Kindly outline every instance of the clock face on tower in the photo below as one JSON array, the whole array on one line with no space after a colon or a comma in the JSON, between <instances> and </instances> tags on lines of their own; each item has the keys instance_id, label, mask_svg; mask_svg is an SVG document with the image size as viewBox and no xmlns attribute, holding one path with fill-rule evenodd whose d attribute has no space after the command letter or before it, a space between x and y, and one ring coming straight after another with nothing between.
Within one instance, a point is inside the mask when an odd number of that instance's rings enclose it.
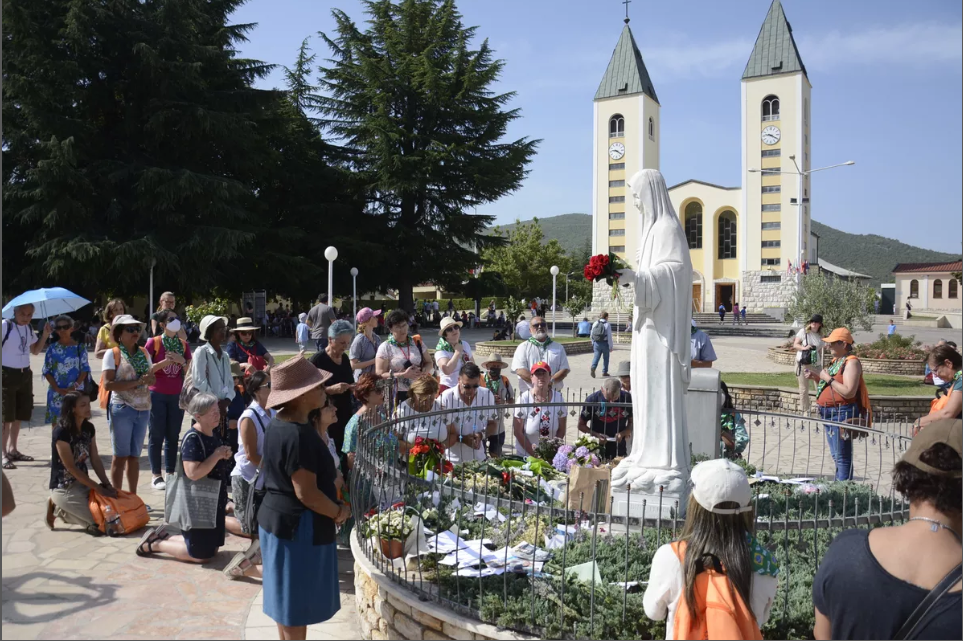
<instances>
[{"instance_id":1,"label":"clock face on tower","mask_svg":"<svg viewBox=\"0 0 963 641\"><path fill-rule=\"evenodd\" d=\"M610 145L609 149L609 153L610 157L614 160L619 160L624 157L625 152L625 148L624 144L619 142L615 142Z\"/></svg>"},{"instance_id":2,"label":"clock face on tower","mask_svg":"<svg viewBox=\"0 0 963 641\"><path fill-rule=\"evenodd\" d=\"M771 125L764 128L761 135L761 138L764 143L768 145L774 145L781 139L781 132L778 127Z\"/></svg>"}]
</instances>

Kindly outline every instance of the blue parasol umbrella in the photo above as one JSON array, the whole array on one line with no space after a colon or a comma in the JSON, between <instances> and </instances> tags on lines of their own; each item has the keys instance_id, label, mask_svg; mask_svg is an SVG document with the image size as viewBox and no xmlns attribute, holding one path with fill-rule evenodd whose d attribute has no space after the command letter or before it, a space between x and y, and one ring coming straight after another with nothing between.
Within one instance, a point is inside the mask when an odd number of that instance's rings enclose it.
<instances>
[{"instance_id":1,"label":"blue parasol umbrella","mask_svg":"<svg viewBox=\"0 0 963 641\"><path fill-rule=\"evenodd\" d=\"M27 304L34 304L37 317L46 318L75 311L89 304L90 301L64 288L54 287L27 291L11 300L2 310L2 318L7 319L13 319L15 307Z\"/></svg>"}]
</instances>

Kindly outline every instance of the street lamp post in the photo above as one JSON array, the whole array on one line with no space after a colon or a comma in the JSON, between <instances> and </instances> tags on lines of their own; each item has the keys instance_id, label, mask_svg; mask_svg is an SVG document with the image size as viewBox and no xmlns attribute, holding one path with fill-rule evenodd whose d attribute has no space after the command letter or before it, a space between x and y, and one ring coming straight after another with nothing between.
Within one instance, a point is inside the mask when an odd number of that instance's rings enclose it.
<instances>
[{"instance_id":1,"label":"street lamp post","mask_svg":"<svg viewBox=\"0 0 963 641\"><path fill-rule=\"evenodd\" d=\"M352 277L353 285L353 315L355 331L357 328L357 292L356 281L359 271L356 267L351 267L350 273Z\"/></svg>"},{"instance_id":2,"label":"street lamp post","mask_svg":"<svg viewBox=\"0 0 963 641\"><path fill-rule=\"evenodd\" d=\"M333 306L334 302L333 295L333 262L338 258L338 251L334 246L330 246L325 249L324 255L328 262L328 304Z\"/></svg>"},{"instance_id":3,"label":"street lamp post","mask_svg":"<svg viewBox=\"0 0 963 641\"><path fill-rule=\"evenodd\" d=\"M553 279L552 292L552 310L553 314L552 333L553 338L555 337L556 331L557 312L556 295L556 287L557 277L560 271L558 267L553 265L550 270Z\"/></svg>"}]
</instances>

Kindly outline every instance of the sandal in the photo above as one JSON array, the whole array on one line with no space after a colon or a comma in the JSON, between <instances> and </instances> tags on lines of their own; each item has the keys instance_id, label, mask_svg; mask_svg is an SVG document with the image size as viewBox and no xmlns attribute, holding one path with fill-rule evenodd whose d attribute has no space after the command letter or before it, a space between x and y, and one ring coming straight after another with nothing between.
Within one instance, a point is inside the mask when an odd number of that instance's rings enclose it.
<instances>
[{"instance_id":1,"label":"sandal","mask_svg":"<svg viewBox=\"0 0 963 641\"><path fill-rule=\"evenodd\" d=\"M50 531L54 531L55 517L54 511L55 507L51 499L48 499L47 503L46 514L44 520L44 524Z\"/></svg>"},{"instance_id":2,"label":"sandal","mask_svg":"<svg viewBox=\"0 0 963 641\"><path fill-rule=\"evenodd\" d=\"M169 533L165 532L165 527L162 525L157 528L148 530L141 539L135 551L138 557L146 557L154 554L153 545L169 538ZM144 547L146 544L146 550Z\"/></svg>"},{"instance_id":3,"label":"sandal","mask_svg":"<svg viewBox=\"0 0 963 641\"><path fill-rule=\"evenodd\" d=\"M6 470L10 470L17 469L17 467L5 454L2 459L2 469Z\"/></svg>"},{"instance_id":4,"label":"sandal","mask_svg":"<svg viewBox=\"0 0 963 641\"><path fill-rule=\"evenodd\" d=\"M22 462L34 462L35 459L16 450L8 452L7 456L9 460L13 461Z\"/></svg>"},{"instance_id":5,"label":"sandal","mask_svg":"<svg viewBox=\"0 0 963 641\"><path fill-rule=\"evenodd\" d=\"M242 552L238 552L227 566L223 570L224 575L230 580L234 580L242 577L251 569L262 563L259 540L254 540L247 550Z\"/></svg>"}]
</instances>

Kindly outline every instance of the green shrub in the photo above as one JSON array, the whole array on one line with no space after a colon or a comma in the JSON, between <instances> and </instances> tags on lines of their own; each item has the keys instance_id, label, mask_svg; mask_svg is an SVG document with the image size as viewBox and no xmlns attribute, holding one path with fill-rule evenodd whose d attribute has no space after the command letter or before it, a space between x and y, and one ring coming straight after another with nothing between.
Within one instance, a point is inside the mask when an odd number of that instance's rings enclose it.
<instances>
[{"instance_id":1,"label":"green shrub","mask_svg":"<svg viewBox=\"0 0 963 641\"><path fill-rule=\"evenodd\" d=\"M921 360L925 358L927 353L922 347L922 343L916 340L915 335L903 336L899 334L888 335L880 333L875 342L867 344L856 344L854 353L861 358L905 360Z\"/></svg>"},{"instance_id":2,"label":"green shrub","mask_svg":"<svg viewBox=\"0 0 963 641\"><path fill-rule=\"evenodd\" d=\"M185 314L189 320L195 323L199 323L204 316L210 315L227 317L232 303L226 299L216 298L211 301L196 305L190 305L185 308Z\"/></svg>"}]
</instances>

